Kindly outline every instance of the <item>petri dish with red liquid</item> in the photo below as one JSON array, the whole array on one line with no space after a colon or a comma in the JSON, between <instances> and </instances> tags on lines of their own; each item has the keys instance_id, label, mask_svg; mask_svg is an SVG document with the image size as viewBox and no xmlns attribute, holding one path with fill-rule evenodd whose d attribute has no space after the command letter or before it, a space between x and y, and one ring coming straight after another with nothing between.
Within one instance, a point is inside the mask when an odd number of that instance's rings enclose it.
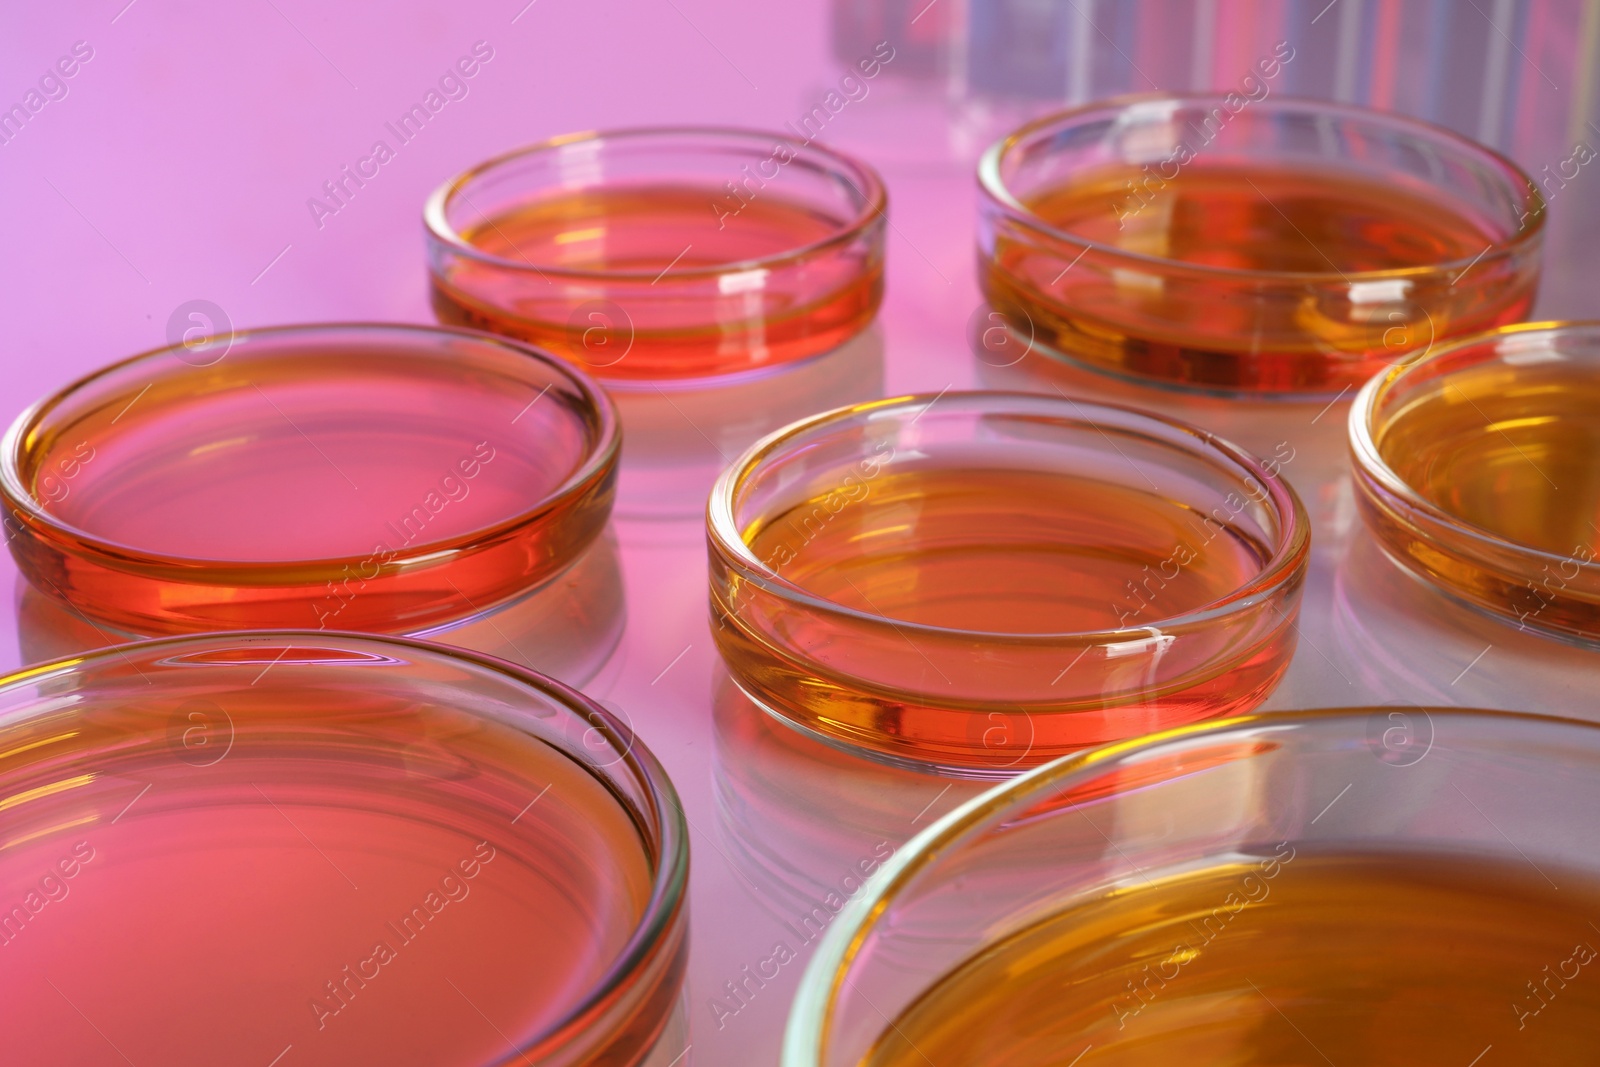
<instances>
[{"instance_id":1,"label":"petri dish with red liquid","mask_svg":"<svg viewBox=\"0 0 1600 1067\"><path fill-rule=\"evenodd\" d=\"M980 162L980 282L987 299L1022 342L1049 354L1145 382L1237 394L1337 394L1450 338L1525 319L1535 294L1545 215L1543 200L1530 178L1507 158L1447 130L1410 118L1325 101L1230 95L1150 95L1111 100L1032 122L990 148Z\"/></svg>"},{"instance_id":2,"label":"petri dish with red liquid","mask_svg":"<svg viewBox=\"0 0 1600 1067\"><path fill-rule=\"evenodd\" d=\"M445 1065L643 1063L659 1048L679 996L685 949L686 829L673 788L650 753L610 714L568 687L500 661L403 638L279 631L158 638L29 669L0 681L0 996L7 1005L6 1052L15 1062L208 1064L237 1063Z\"/></svg>"},{"instance_id":3,"label":"petri dish with red liquid","mask_svg":"<svg viewBox=\"0 0 1600 1067\"><path fill-rule=\"evenodd\" d=\"M817 144L784 134L731 129L645 128L570 135L510 152L453 177L432 194L424 210L433 305L438 319L536 343L612 383L712 377L773 367L834 349L866 328L882 300L886 196L882 181L870 166Z\"/></svg>"},{"instance_id":4,"label":"petri dish with red liquid","mask_svg":"<svg viewBox=\"0 0 1600 1067\"><path fill-rule=\"evenodd\" d=\"M1254 708L1271 692L1289 663L1309 550L1308 517L1276 467L1208 433L1131 409L1034 394L948 392L865 403L804 419L763 439L723 472L709 501L710 595L716 641L734 680L764 709L830 743L882 759L974 777L1007 775L1082 748Z\"/></svg>"},{"instance_id":5,"label":"petri dish with red liquid","mask_svg":"<svg viewBox=\"0 0 1600 1067\"><path fill-rule=\"evenodd\" d=\"M416 633L483 615L561 573L597 538L610 511L619 443L618 421L610 401L592 381L569 365L513 341L444 328L334 323L241 331L199 364L183 345L142 354L81 379L23 412L0 445L0 481L12 551L26 580L109 634L149 635L271 627Z\"/></svg>"}]
</instances>

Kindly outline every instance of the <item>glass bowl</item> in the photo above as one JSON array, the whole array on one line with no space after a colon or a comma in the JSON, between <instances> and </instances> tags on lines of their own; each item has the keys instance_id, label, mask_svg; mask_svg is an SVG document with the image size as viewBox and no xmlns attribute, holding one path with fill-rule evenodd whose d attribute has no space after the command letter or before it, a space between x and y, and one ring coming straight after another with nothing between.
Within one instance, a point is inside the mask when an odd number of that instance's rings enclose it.
<instances>
[{"instance_id":1,"label":"glass bowl","mask_svg":"<svg viewBox=\"0 0 1600 1067\"><path fill-rule=\"evenodd\" d=\"M1268 714L1188 727L1062 759L968 801L897 852L830 924L801 981L784 1040L783 1067L870 1067L931 1062L946 1067L1001 1063L1016 1067L1085 1063L1399 1063L1427 1061L1469 1064L1489 1048L1525 1063L1584 1063L1600 995L1575 978L1600 938L1591 925L1600 901L1600 731L1593 723L1506 713L1404 707Z\"/></svg>"},{"instance_id":2,"label":"glass bowl","mask_svg":"<svg viewBox=\"0 0 1600 1067\"><path fill-rule=\"evenodd\" d=\"M1252 708L1273 689L1290 659L1309 548L1308 518L1294 492L1270 465L1205 432L1131 409L1032 394L950 392L858 404L802 420L759 441L720 476L709 501L710 596L716 641L735 681L760 705L799 728L861 753L964 775L1001 776L1084 747Z\"/></svg>"},{"instance_id":3,"label":"glass bowl","mask_svg":"<svg viewBox=\"0 0 1600 1067\"><path fill-rule=\"evenodd\" d=\"M1533 323L1498 329L1435 349L1427 358L1375 377L1358 395L1348 420L1357 499L1376 540L1401 567L1459 600L1534 631L1587 642L1600 641L1600 563L1596 562L1600 492L1594 473L1600 433L1600 323Z\"/></svg>"},{"instance_id":4,"label":"glass bowl","mask_svg":"<svg viewBox=\"0 0 1600 1067\"><path fill-rule=\"evenodd\" d=\"M757 370L829 351L859 333L874 317L882 298L887 196L880 178L868 165L789 134L728 129L648 128L568 135L498 156L446 182L430 198L424 211L434 309L441 321L477 327L539 344L612 382L708 377Z\"/></svg>"},{"instance_id":5,"label":"glass bowl","mask_svg":"<svg viewBox=\"0 0 1600 1067\"><path fill-rule=\"evenodd\" d=\"M641 1063L656 1043L679 995L686 947L687 831L674 790L656 760L616 718L572 689L498 660L406 639L281 630L159 638L36 667L0 679L0 893L6 912L0 990L10 1008L6 1045L20 1062L102 1062L113 1049L133 1063L293 1062L440 1065Z\"/></svg>"},{"instance_id":6,"label":"glass bowl","mask_svg":"<svg viewBox=\"0 0 1600 1067\"><path fill-rule=\"evenodd\" d=\"M1267 83L1254 78L1260 95L1143 96L1111 100L1032 122L990 148L980 161L979 275L985 295L1004 321L1042 351L1146 382L1235 393L1330 394L1357 387L1373 374L1448 338L1523 319L1534 300L1545 205L1531 180L1509 160L1450 131L1409 118L1335 103L1269 96Z\"/></svg>"},{"instance_id":7,"label":"glass bowl","mask_svg":"<svg viewBox=\"0 0 1600 1067\"><path fill-rule=\"evenodd\" d=\"M520 344L464 331L403 325L341 324L293 326L235 332L227 347L196 364L193 348L179 345L142 354L87 376L21 413L0 444L0 486L11 550L26 580L97 625L132 636L275 627L415 633L483 614L562 572L597 538L610 512L619 446L618 421L612 403L592 381L564 363Z\"/></svg>"}]
</instances>

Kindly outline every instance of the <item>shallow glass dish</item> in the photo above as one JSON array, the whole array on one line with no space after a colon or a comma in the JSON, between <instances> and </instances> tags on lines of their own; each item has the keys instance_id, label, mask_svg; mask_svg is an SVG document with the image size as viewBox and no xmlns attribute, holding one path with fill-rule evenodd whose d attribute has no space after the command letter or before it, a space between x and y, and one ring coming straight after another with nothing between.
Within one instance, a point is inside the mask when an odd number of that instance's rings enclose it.
<instances>
[{"instance_id":1,"label":"shallow glass dish","mask_svg":"<svg viewBox=\"0 0 1600 1067\"><path fill-rule=\"evenodd\" d=\"M0 994L8 1006L6 1048L16 1062L97 1063L111 1060L178 1065L249 1063L444 1065L640 1063L652 1051L679 995L686 943L687 836L678 801L660 765L618 720L573 689L494 659L405 639L279 630L152 639L28 669L0 680Z\"/></svg>"},{"instance_id":2,"label":"shallow glass dish","mask_svg":"<svg viewBox=\"0 0 1600 1067\"><path fill-rule=\"evenodd\" d=\"M1235 393L1337 394L1445 339L1524 319L1535 295L1545 204L1528 176L1501 155L1439 127L1402 116L1338 104L1269 95L1271 81L1253 77L1253 95L1124 97L1035 121L990 148L980 161L979 277L988 300L1025 344L1105 371L1158 383Z\"/></svg>"},{"instance_id":3,"label":"shallow glass dish","mask_svg":"<svg viewBox=\"0 0 1600 1067\"><path fill-rule=\"evenodd\" d=\"M1459 1063L1515 1051L1517 1062L1578 1065L1590 1058L1600 987L1579 977L1596 959L1593 917L1600 904L1600 730L1590 723L1528 715L1405 707L1267 714L1186 727L1064 759L984 793L938 821L893 856L830 924L802 979L785 1036L783 1067L897 1067L901 1065L1049 1067L1072 1063L1380 1064Z\"/></svg>"},{"instance_id":4,"label":"shallow glass dish","mask_svg":"<svg viewBox=\"0 0 1600 1067\"><path fill-rule=\"evenodd\" d=\"M1004 775L1084 747L1252 708L1275 687L1294 649L1296 615L1310 548L1307 514L1276 468L1207 433L1131 409L1022 393L942 393L865 403L804 419L759 441L720 476L709 501L710 596L716 640L733 678L757 703L798 727L865 754L972 775Z\"/></svg>"},{"instance_id":5,"label":"shallow glass dish","mask_svg":"<svg viewBox=\"0 0 1600 1067\"><path fill-rule=\"evenodd\" d=\"M571 564L600 533L611 508L619 444L616 410L596 384L563 362L520 344L465 331L400 325L344 324L293 326L237 332L199 364L182 344L142 354L81 379L23 412L0 443L0 483L11 550L28 581L101 627L136 635L279 627L414 633L478 616L527 592Z\"/></svg>"},{"instance_id":6,"label":"shallow glass dish","mask_svg":"<svg viewBox=\"0 0 1600 1067\"><path fill-rule=\"evenodd\" d=\"M506 153L449 180L430 197L424 212L434 309L441 321L476 327L538 344L611 381L700 378L757 370L830 351L865 329L881 305L887 201L883 183L871 166L788 134L729 129L647 128L570 135Z\"/></svg>"},{"instance_id":7,"label":"shallow glass dish","mask_svg":"<svg viewBox=\"0 0 1600 1067\"><path fill-rule=\"evenodd\" d=\"M1600 481L1595 477L1600 458L1600 323L1535 323L1503 328L1438 348L1425 359L1375 377L1358 395L1348 419L1357 498L1371 530L1386 553L1408 571L1458 599L1528 629L1587 642L1600 641Z\"/></svg>"}]
</instances>

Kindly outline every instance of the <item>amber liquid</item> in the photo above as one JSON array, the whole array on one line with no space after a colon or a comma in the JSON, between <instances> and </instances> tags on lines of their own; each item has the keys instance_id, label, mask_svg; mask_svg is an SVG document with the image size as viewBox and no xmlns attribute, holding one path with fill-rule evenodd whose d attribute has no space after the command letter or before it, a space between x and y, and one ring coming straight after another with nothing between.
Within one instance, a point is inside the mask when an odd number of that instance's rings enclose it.
<instances>
[{"instance_id":1,"label":"amber liquid","mask_svg":"<svg viewBox=\"0 0 1600 1067\"><path fill-rule=\"evenodd\" d=\"M1447 387L1412 402L1414 413L1405 413L1378 443L1380 453L1397 475L1426 499L1467 522L1512 541L1564 556L1600 549L1600 382L1560 362L1509 367L1495 364L1453 374Z\"/></svg>"},{"instance_id":2,"label":"amber liquid","mask_svg":"<svg viewBox=\"0 0 1600 1067\"><path fill-rule=\"evenodd\" d=\"M1600 1021L1600 967L1596 965L1600 885L1593 877L1544 868L1560 891L1530 864L1443 853L1313 853L1280 846L1278 860L1217 865L1197 872L1147 879L1030 926L961 964L904 1011L862 1061L868 1067L1045 1067L1176 1064L1370 1067L1489 1062L1552 1065L1592 1064Z\"/></svg>"},{"instance_id":3,"label":"amber liquid","mask_svg":"<svg viewBox=\"0 0 1600 1067\"><path fill-rule=\"evenodd\" d=\"M1133 166L1107 168L1030 198L1026 207L1057 229L1121 251L1210 268L1323 275L1322 280L1264 283L1236 276L1168 272L1157 263L1145 269L1092 252L1065 273L1066 263L1042 262L1036 249L1001 238L983 279L991 304L1033 327L1040 342L1124 372L1246 390L1317 390L1359 383L1376 369L1445 336L1521 319L1531 301L1533 277L1507 279L1491 257L1460 277L1419 276L1404 288L1353 293L1344 275L1472 260L1498 240L1491 226L1417 190L1339 172L1208 163L1201 159L1162 184Z\"/></svg>"},{"instance_id":4,"label":"amber liquid","mask_svg":"<svg viewBox=\"0 0 1600 1067\"><path fill-rule=\"evenodd\" d=\"M1058 472L931 466L915 472L886 473L870 483L868 495L824 523L817 520L821 500L807 500L773 516L745 538L760 559L777 561L789 549L794 559L778 567L782 576L824 599L899 621L1001 634L1069 633L1146 625L1189 612L1227 596L1261 572L1273 550L1236 525L1221 527L1180 503L1146 490ZM1195 557L1183 567L1170 562L1178 545L1192 547Z\"/></svg>"},{"instance_id":5,"label":"amber liquid","mask_svg":"<svg viewBox=\"0 0 1600 1067\"><path fill-rule=\"evenodd\" d=\"M761 275L744 274L757 260L792 252L836 236L850 222L764 187L746 202L712 186L662 185L587 190L539 199L490 217L463 232L466 242L492 255L539 270L508 271L464 261L433 278L434 308L440 319L542 344L607 378L701 376L774 364L826 351L860 332L875 314L882 295L882 258L856 242L808 256L802 264L768 264ZM572 279L561 271L633 272L635 279Z\"/></svg>"},{"instance_id":6,"label":"amber liquid","mask_svg":"<svg viewBox=\"0 0 1600 1067\"><path fill-rule=\"evenodd\" d=\"M1409 410L1390 415L1391 425L1377 442L1380 454L1395 473L1424 498L1462 521L1513 542L1560 556L1540 571L1530 564L1526 583L1509 583L1418 542L1411 529L1384 523L1386 536L1403 539L1397 553L1439 571L1437 576L1458 589L1465 587L1487 607L1531 625L1600 638L1600 615L1591 578L1579 576L1600 554L1600 384L1567 361L1555 360L1511 365L1497 361L1450 373L1448 385L1434 388L1409 401Z\"/></svg>"},{"instance_id":7,"label":"amber liquid","mask_svg":"<svg viewBox=\"0 0 1600 1067\"><path fill-rule=\"evenodd\" d=\"M1226 599L1259 576L1274 552L1256 526L1218 506L1206 513L1153 491L1119 483L1138 479L1121 467L1106 472L999 468L974 455L915 461L905 458L858 485L778 504L746 525L744 542L779 577L828 602L856 610L858 618L804 609L751 583L735 585L728 601L713 591L716 641L735 678L757 700L820 733L893 756L974 773L1011 773L1079 748L1250 709L1274 688L1294 650L1293 601L1287 594L1177 637L1164 623ZM1125 636L1114 639L1048 635L1101 634L1110 630Z\"/></svg>"}]
</instances>

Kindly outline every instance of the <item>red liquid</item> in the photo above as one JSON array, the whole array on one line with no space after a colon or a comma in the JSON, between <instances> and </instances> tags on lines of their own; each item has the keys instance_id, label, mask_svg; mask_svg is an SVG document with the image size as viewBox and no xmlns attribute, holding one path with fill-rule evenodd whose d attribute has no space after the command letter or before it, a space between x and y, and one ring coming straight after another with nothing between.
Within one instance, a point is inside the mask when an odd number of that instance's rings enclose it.
<instances>
[{"instance_id":1,"label":"red liquid","mask_svg":"<svg viewBox=\"0 0 1600 1067\"><path fill-rule=\"evenodd\" d=\"M52 512L62 521L144 552L201 559L270 562L366 556L379 541L394 549L450 540L517 514L558 487L583 460L584 426L556 404L532 408L512 426L517 410L535 395L484 397L478 383L362 375L349 381L350 391L268 378L209 395L165 398L158 413L146 395L111 432L93 441L96 453ZM467 478L458 463L478 472Z\"/></svg>"},{"instance_id":2,"label":"red liquid","mask_svg":"<svg viewBox=\"0 0 1600 1067\"><path fill-rule=\"evenodd\" d=\"M512 377L442 358L425 361L382 351L343 351L331 345L324 351L251 359L231 354L215 367L119 374L99 404L82 413L49 416L30 451L32 495L54 519L139 558L218 563L206 569L185 562L135 571L99 556L61 551L72 539L50 529L12 542L26 575L45 593L66 597L91 616L134 634L265 627L410 632L474 614L519 594L564 566L595 536L609 508L609 469L597 471L590 486L530 520L530 512L577 472L595 446L594 415L578 411L565 387ZM491 539L483 533L519 521ZM401 564L429 556L429 566Z\"/></svg>"},{"instance_id":3,"label":"red liquid","mask_svg":"<svg viewBox=\"0 0 1600 1067\"><path fill-rule=\"evenodd\" d=\"M0 983L6 1063L212 1065L224 1063L288 1065L462 1067L499 1062L577 1005L596 986L640 920L652 878L636 829L604 786L554 750L535 762L519 751L517 772L546 792L497 777L482 752L421 730L408 746L397 733L338 755L335 746L279 750L235 715L241 733L213 766L190 766L164 751L9 811L0 870L0 903L13 917L0 940ZM41 894L41 878L54 898L28 914L29 893ZM274 699L309 705L317 695L308 690ZM212 757L202 746L181 752L198 764Z\"/></svg>"},{"instance_id":4,"label":"red liquid","mask_svg":"<svg viewBox=\"0 0 1600 1067\"><path fill-rule=\"evenodd\" d=\"M490 218L462 234L470 245L526 268L508 270L463 258L433 276L433 304L440 321L474 327L540 344L603 376L614 378L696 377L771 365L828 351L858 333L874 316L882 297L881 226L835 247L811 252L799 260L751 264L837 237L851 223L767 188L744 204L713 187L665 185L590 190L538 200ZM634 272L634 278L573 278L560 271Z\"/></svg>"}]
</instances>

